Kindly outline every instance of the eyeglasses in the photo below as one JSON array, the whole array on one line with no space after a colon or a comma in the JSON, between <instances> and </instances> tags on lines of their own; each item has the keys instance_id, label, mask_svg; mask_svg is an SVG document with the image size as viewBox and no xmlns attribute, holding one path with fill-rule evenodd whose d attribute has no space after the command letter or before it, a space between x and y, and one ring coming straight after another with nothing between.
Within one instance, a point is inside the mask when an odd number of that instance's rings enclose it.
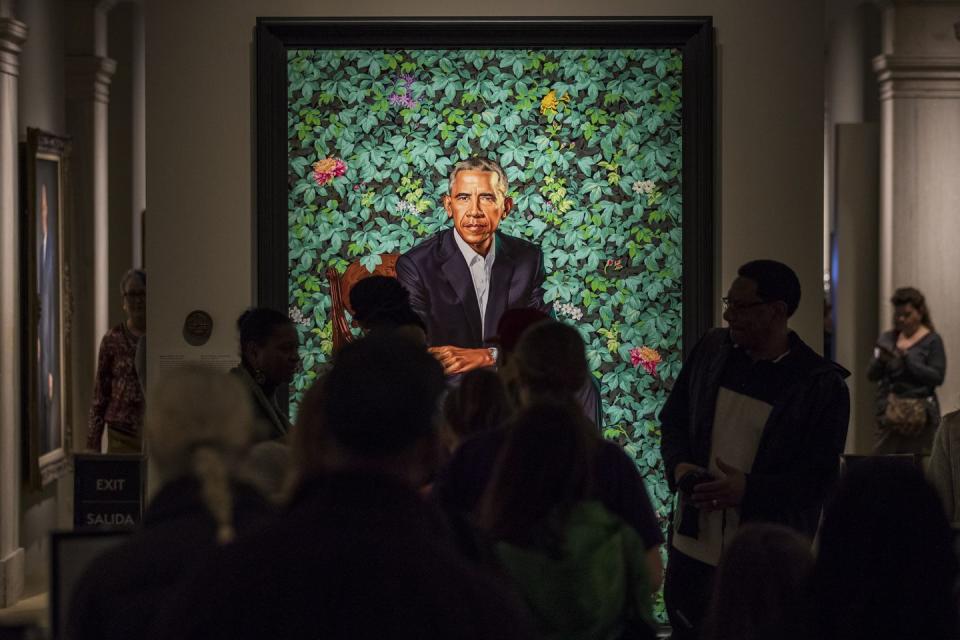
<instances>
[{"instance_id":1,"label":"eyeglasses","mask_svg":"<svg viewBox=\"0 0 960 640\"><path fill-rule=\"evenodd\" d=\"M724 311L730 310L736 312L744 311L755 307L776 301L772 300L762 300L751 302L743 302L732 300L727 297L723 297L721 300L722 307Z\"/></svg>"}]
</instances>

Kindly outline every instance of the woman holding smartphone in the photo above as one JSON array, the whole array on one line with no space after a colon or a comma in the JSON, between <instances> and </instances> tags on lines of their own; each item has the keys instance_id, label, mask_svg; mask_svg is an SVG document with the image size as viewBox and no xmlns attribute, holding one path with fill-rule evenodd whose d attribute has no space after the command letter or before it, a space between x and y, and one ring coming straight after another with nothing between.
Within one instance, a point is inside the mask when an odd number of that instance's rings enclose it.
<instances>
[{"instance_id":1,"label":"woman holding smartphone","mask_svg":"<svg viewBox=\"0 0 960 640\"><path fill-rule=\"evenodd\" d=\"M915 288L905 287L896 290L890 301L894 305L893 330L882 333L876 344L868 372L868 379L878 382L876 408L878 431L874 455L906 453L929 455L940 414L935 388L943 383L946 367L946 355L941 337L935 332L923 294Z\"/></svg>"}]
</instances>

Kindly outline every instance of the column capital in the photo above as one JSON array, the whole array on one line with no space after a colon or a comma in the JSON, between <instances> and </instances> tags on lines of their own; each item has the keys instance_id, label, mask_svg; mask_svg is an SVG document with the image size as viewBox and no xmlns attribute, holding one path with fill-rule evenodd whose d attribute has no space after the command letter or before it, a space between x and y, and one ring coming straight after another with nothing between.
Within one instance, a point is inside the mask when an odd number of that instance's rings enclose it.
<instances>
[{"instance_id":1,"label":"column capital","mask_svg":"<svg viewBox=\"0 0 960 640\"><path fill-rule=\"evenodd\" d=\"M15 19L7 17L0 17L0 73L15 76L19 76L19 57L22 45L26 40L28 29L25 24Z\"/></svg>"},{"instance_id":2,"label":"column capital","mask_svg":"<svg viewBox=\"0 0 960 640\"><path fill-rule=\"evenodd\" d=\"M960 99L960 56L943 57L886 54L874 57L873 66L880 84L880 100L890 100L896 98L937 98Z\"/></svg>"},{"instance_id":3,"label":"column capital","mask_svg":"<svg viewBox=\"0 0 960 640\"><path fill-rule=\"evenodd\" d=\"M107 57L91 55L66 55L67 98L71 100L91 100L105 104L109 102L109 86L116 68L116 61Z\"/></svg>"}]
</instances>

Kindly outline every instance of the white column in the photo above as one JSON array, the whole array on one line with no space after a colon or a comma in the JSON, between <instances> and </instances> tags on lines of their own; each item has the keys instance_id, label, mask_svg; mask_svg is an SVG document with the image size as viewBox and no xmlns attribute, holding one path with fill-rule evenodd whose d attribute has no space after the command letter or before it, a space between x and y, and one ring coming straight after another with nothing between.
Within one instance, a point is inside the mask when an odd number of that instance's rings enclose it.
<instances>
[{"instance_id":1,"label":"white column","mask_svg":"<svg viewBox=\"0 0 960 640\"><path fill-rule=\"evenodd\" d=\"M146 153L145 120L146 107L145 94L145 35L143 6L136 2L133 6L133 19L132 86L133 115L132 140L133 208L133 266L144 268L143 246L140 242L144 234L142 213L146 208Z\"/></svg>"},{"instance_id":2,"label":"white column","mask_svg":"<svg viewBox=\"0 0 960 640\"><path fill-rule=\"evenodd\" d=\"M26 25L10 17L0 17L0 607L10 606L17 602L23 591L24 567L24 551L19 544L21 472L20 458L21 452L20 320L18 195L19 191L18 150L18 93L19 55L27 34Z\"/></svg>"},{"instance_id":3,"label":"white column","mask_svg":"<svg viewBox=\"0 0 960 640\"><path fill-rule=\"evenodd\" d=\"M67 97L70 108L68 118L71 134L75 140L73 166L78 198L77 214L80 220L87 219L91 222L92 242L88 245L93 254L77 256L82 264L86 260L92 268L93 292L93 322L91 340L95 346L109 327L108 313L109 261L108 159L108 109L110 80L117 65L111 58L93 55L70 55L66 60Z\"/></svg>"}]
</instances>

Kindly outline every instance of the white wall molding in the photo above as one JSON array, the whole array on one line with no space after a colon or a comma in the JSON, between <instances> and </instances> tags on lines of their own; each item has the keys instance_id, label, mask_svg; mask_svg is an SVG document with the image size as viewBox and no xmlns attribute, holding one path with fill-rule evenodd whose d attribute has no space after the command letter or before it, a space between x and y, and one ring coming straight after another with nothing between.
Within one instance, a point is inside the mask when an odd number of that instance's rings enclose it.
<instances>
[{"instance_id":1,"label":"white wall molding","mask_svg":"<svg viewBox=\"0 0 960 640\"><path fill-rule=\"evenodd\" d=\"M116 68L116 63L112 58L97 56L84 56L72 55L66 57L67 97L72 100L90 100L104 104L109 104L110 84Z\"/></svg>"},{"instance_id":2,"label":"white wall molding","mask_svg":"<svg viewBox=\"0 0 960 640\"><path fill-rule=\"evenodd\" d=\"M0 18L0 74L10 75L15 77L19 75L19 57L27 35L27 26L13 18Z\"/></svg>"},{"instance_id":3,"label":"white wall molding","mask_svg":"<svg viewBox=\"0 0 960 640\"><path fill-rule=\"evenodd\" d=\"M883 55L876 57L873 62L881 90L881 100L890 100L896 98L942 98L955 99L960 98L960 56L952 57L938 57Z\"/></svg>"}]
</instances>

